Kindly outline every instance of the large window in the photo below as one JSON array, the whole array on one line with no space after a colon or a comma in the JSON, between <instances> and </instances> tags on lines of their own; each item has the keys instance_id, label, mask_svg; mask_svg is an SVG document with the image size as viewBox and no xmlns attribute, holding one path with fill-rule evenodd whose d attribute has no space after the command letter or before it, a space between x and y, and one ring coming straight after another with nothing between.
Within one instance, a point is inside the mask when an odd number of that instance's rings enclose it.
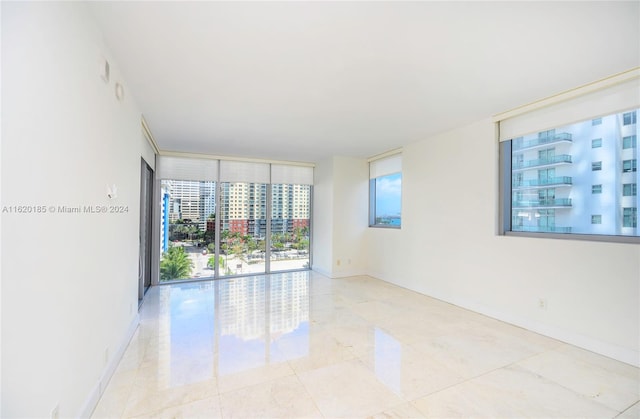
<instances>
[{"instance_id":1,"label":"large window","mask_svg":"<svg viewBox=\"0 0 640 419\"><path fill-rule=\"evenodd\" d=\"M621 236L639 236L636 227L636 216L637 198L636 187L638 175L636 171L637 150L629 138L635 138L636 125L623 123L635 112L626 112L601 116L601 124L594 126L591 118L577 123L557 127L553 130L525 135L513 141L504 142L502 147L511 150L505 160L511 162L503 179L512 179L507 193L511 195L510 204L510 224L507 231L520 232L554 233ZM593 148L593 131L597 130L606 140L598 143L598 147ZM549 219L549 211L553 211L553 219Z\"/></svg>"},{"instance_id":2,"label":"large window","mask_svg":"<svg viewBox=\"0 0 640 419\"><path fill-rule=\"evenodd\" d=\"M277 164L196 159L162 156L159 162L162 195L160 280L164 281L231 276L310 268L310 238L313 167Z\"/></svg>"},{"instance_id":3,"label":"large window","mask_svg":"<svg viewBox=\"0 0 640 419\"><path fill-rule=\"evenodd\" d=\"M290 184L271 184L272 215L271 220L271 269L276 271L306 268L309 268L310 232L310 217L311 189L310 185Z\"/></svg>"},{"instance_id":4,"label":"large window","mask_svg":"<svg viewBox=\"0 0 640 419\"><path fill-rule=\"evenodd\" d=\"M213 256L215 252L215 221L216 213L215 198L216 182L164 179L161 183L161 195L162 199L160 281L195 278L208 278L214 276Z\"/></svg>"},{"instance_id":5,"label":"large window","mask_svg":"<svg viewBox=\"0 0 640 419\"><path fill-rule=\"evenodd\" d=\"M220 232L220 243L219 272L220 276L236 275L254 273L265 273L266 267L266 241L267 205L267 184L263 183L237 182L222 182L220 190L220 217L218 225Z\"/></svg>"},{"instance_id":6,"label":"large window","mask_svg":"<svg viewBox=\"0 0 640 419\"><path fill-rule=\"evenodd\" d=\"M496 115L500 145L500 234L533 237L586 239L640 243L640 233L637 228L638 184L637 160L639 156L636 141L638 134L637 116L640 106L640 69L635 69Z\"/></svg>"},{"instance_id":7,"label":"large window","mask_svg":"<svg viewBox=\"0 0 640 419\"><path fill-rule=\"evenodd\" d=\"M378 227L401 228L402 171L402 162L400 153L370 161L370 178L369 225L373 227Z\"/></svg>"}]
</instances>

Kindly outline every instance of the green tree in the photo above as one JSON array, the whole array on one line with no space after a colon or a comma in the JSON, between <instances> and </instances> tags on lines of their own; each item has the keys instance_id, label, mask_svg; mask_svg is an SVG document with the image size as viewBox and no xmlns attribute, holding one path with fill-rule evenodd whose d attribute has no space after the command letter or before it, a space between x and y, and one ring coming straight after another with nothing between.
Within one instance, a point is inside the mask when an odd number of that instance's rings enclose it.
<instances>
[{"instance_id":1,"label":"green tree","mask_svg":"<svg viewBox=\"0 0 640 419\"><path fill-rule=\"evenodd\" d=\"M193 236L198 233L199 229L194 225L189 225L186 230L189 239L193 241Z\"/></svg>"},{"instance_id":2,"label":"green tree","mask_svg":"<svg viewBox=\"0 0 640 419\"><path fill-rule=\"evenodd\" d=\"M232 246L231 251L235 258L241 261L246 262L246 249L243 243L242 242L238 242Z\"/></svg>"},{"instance_id":3,"label":"green tree","mask_svg":"<svg viewBox=\"0 0 640 419\"><path fill-rule=\"evenodd\" d=\"M216 268L215 267L215 255L214 257L213 255L208 258L207 266L212 269ZM218 259L220 268L223 269L224 269L225 265L225 261L223 257L219 255Z\"/></svg>"},{"instance_id":4,"label":"green tree","mask_svg":"<svg viewBox=\"0 0 640 419\"><path fill-rule=\"evenodd\" d=\"M247 246L247 250L250 252L252 252L256 250L258 250L259 246L257 242L254 237L248 236L247 235L248 239L246 241Z\"/></svg>"},{"instance_id":5,"label":"green tree","mask_svg":"<svg viewBox=\"0 0 640 419\"><path fill-rule=\"evenodd\" d=\"M307 250L309 249L309 245L310 243L308 239L304 238L300 241L298 249L299 248L301 250Z\"/></svg>"},{"instance_id":6,"label":"green tree","mask_svg":"<svg viewBox=\"0 0 640 419\"><path fill-rule=\"evenodd\" d=\"M285 247L284 243L286 239L285 235L281 233L275 233L271 235L272 243L272 248L276 250L283 250Z\"/></svg>"},{"instance_id":7,"label":"green tree","mask_svg":"<svg viewBox=\"0 0 640 419\"><path fill-rule=\"evenodd\" d=\"M191 270L193 267L193 263L185 251L183 247L171 247L163 255L160 265L160 279L164 281L189 277L191 274Z\"/></svg>"},{"instance_id":8,"label":"green tree","mask_svg":"<svg viewBox=\"0 0 640 419\"><path fill-rule=\"evenodd\" d=\"M203 233L202 241L203 240L204 241L204 245L207 246L210 244L214 243L215 239L215 232L213 231L208 231L208 230Z\"/></svg>"}]
</instances>

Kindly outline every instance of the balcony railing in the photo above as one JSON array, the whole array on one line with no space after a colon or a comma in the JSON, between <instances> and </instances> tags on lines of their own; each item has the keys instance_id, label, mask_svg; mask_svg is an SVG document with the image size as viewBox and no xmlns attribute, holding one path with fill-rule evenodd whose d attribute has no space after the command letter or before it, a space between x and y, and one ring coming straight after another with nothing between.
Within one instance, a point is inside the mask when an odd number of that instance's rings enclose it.
<instances>
[{"instance_id":1,"label":"balcony railing","mask_svg":"<svg viewBox=\"0 0 640 419\"><path fill-rule=\"evenodd\" d=\"M539 137L535 139L526 141L522 140L518 141L514 140L512 146L512 150L520 150L535 147L540 145L544 145L549 144L560 142L572 142L572 135L569 133L559 133L554 135Z\"/></svg>"},{"instance_id":2,"label":"balcony railing","mask_svg":"<svg viewBox=\"0 0 640 419\"><path fill-rule=\"evenodd\" d=\"M572 159L571 155L563 154L554 156L550 157L520 162L513 161L513 169L523 169L542 166L558 164L567 163L572 163Z\"/></svg>"},{"instance_id":3,"label":"balcony railing","mask_svg":"<svg viewBox=\"0 0 640 419\"><path fill-rule=\"evenodd\" d=\"M563 233L571 233L571 227L546 226L513 226L511 231L528 232L542 232Z\"/></svg>"},{"instance_id":4,"label":"balcony railing","mask_svg":"<svg viewBox=\"0 0 640 419\"><path fill-rule=\"evenodd\" d=\"M525 208L548 207L570 207L572 204L570 198L557 198L555 199L529 200L515 201L512 202L512 208Z\"/></svg>"},{"instance_id":5,"label":"balcony railing","mask_svg":"<svg viewBox=\"0 0 640 419\"><path fill-rule=\"evenodd\" d=\"M512 186L514 188L541 187L563 185L572 185L572 177L566 176L556 177L544 179L540 179L524 180L519 182L515 182Z\"/></svg>"}]
</instances>

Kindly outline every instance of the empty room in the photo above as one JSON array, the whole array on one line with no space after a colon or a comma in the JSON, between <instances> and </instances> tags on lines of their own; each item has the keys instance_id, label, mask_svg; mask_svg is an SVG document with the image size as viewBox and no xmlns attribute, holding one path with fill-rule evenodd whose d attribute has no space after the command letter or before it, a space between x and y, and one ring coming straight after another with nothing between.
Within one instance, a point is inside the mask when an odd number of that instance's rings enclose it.
<instances>
[{"instance_id":1,"label":"empty room","mask_svg":"<svg viewBox=\"0 0 640 419\"><path fill-rule=\"evenodd\" d=\"M640 1L411 1L122 1L1 1L0 244L0 417L5 418L368 418L640 418L640 232L637 225L640 92Z\"/></svg>"}]
</instances>

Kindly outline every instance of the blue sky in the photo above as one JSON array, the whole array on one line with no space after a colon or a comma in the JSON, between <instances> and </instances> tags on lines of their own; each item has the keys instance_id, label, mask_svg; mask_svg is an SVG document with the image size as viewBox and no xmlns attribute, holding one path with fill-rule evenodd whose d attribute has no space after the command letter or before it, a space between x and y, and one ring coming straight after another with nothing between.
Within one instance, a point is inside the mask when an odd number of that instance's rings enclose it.
<instances>
[{"instance_id":1,"label":"blue sky","mask_svg":"<svg viewBox=\"0 0 640 419\"><path fill-rule=\"evenodd\" d=\"M401 189L402 177L401 173L399 173L381 177L376 179L376 216L400 215L401 209Z\"/></svg>"}]
</instances>

